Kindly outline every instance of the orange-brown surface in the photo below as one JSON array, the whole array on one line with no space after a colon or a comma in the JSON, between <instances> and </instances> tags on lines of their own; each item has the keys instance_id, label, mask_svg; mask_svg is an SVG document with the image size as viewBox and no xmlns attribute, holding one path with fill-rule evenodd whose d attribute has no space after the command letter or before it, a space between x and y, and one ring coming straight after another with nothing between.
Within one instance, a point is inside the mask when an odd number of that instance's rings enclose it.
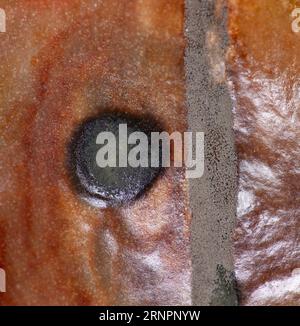
<instances>
[{"instance_id":1,"label":"orange-brown surface","mask_svg":"<svg viewBox=\"0 0 300 326\"><path fill-rule=\"evenodd\" d=\"M184 52L183 24L184 20L184 0L111 0L107 1L87 0L35 0L2 1L0 7L7 11L7 33L0 33L0 158L0 267L7 271L7 293L0 293L0 305L42 305L189 304L191 299L190 284L189 224L190 220L184 171L169 169L144 196L130 206L117 209L101 209L90 206L80 199L69 178L66 163L66 147L75 128L84 120L101 112L108 107L135 113L150 113L166 126L167 131L184 131L186 127L185 93L183 64Z\"/></svg>"},{"instance_id":2,"label":"orange-brown surface","mask_svg":"<svg viewBox=\"0 0 300 326\"><path fill-rule=\"evenodd\" d=\"M234 102L234 125L239 163L239 189L238 193L237 228L235 234L235 271L239 287L241 304L250 305L300 305L300 148L299 144L300 136L300 35L292 31L292 11L297 5L297 1L279 0L229 0L229 29L231 45L228 70L232 95Z\"/></svg>"}]
</instances>

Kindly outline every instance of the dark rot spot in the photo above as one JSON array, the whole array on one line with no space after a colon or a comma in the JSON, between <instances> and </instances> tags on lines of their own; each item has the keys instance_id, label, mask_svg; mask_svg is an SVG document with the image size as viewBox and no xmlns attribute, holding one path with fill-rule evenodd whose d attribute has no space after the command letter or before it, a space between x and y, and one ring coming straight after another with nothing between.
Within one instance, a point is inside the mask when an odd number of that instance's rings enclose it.
<instances>
[{"instance_id":1,"label":"dark rot spot","mask_svg":"<svg viewBox=\"0 0 300 326\"><path fill-rule=\"evenodd\" d=\"M113 113L109 112L88 120L82 123L73 135L68 154L69 167L72 173L72 178L77 189L84 199L93 205L98 207L119 206L130 202L140 196L147 190L162 171L161 162L161 144L156 148L151 148L151 132L161 132L159 125L153 118L148 116L142 117L138 117L124 113ZM141 132L148 137L145 138L147 146L139 146L146 151L143 157L147 157L148 164L145 166L131 166L128 162L128 156L132 155L140 160L141 156L137 146L142 144L139 140L132 144L128 144L128 138L120 136L124 135L120 130L120 125L124 132L124 126L126 126L128 137L134 132ZM157 167L151 167L151 150L153 155L159 158ZM109 166L104 166L109 158L115 160L115 166L111 166L111 160ZM115 139L115 143L105 138L108 134ZM99 157L103 159L104 165L99 164ZM123 154L122 159L119 153L120 150ZM127 166L124 167L124 160Z\"/></svg>"}]
</instances>

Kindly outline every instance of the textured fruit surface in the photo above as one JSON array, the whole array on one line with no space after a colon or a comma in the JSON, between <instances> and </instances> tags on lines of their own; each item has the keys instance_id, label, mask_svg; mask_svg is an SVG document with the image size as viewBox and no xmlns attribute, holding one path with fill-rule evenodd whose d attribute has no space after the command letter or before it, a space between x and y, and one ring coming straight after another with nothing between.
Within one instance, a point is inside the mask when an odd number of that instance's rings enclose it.
<instances>
[{"instance_id":1,"label":"textured fruit surface","mask_svg":"<svg viewBox=\"0 0 300 326\"><path fill-rule=\"evenodd\" d=\"M185 131L186 125L184 74L184 39L183 35L184 0L130 0L126 1L68 0L41 0L5 1L0 2L8 17L7 32L0 34L0 118L1 156L0 227L0 265L7 273L7 292L0 295L0 305L100 305L121 304L129 305L176 304L189 304L191 300L190 277L189 229L190 217L187 200L187 188L183 170L170 168L146 194L129 207L104 209L96 208L81 200L69 177L66 161L67 145L73 132L84 120L101 113L104 108L111 108L134 114L151 114L166 127L166 132Z\"/></svg>"},{"instance_id":2,"label":"textured fruit surface","mask_svg":"<svg viewBox=\"0 0 300 326\"><path fill-rule=\"evenodd\" d=\"M300 137L300 35L292 31L292 12L296 5L296 1L276 0L249 1L245 0L229 0L229 30L231 45L228 58L229 62L228 72L231 92L234 103L234 127L236 138L236 146L239 158L239 182L237 216L238 220L235 235L235 270L240 293L241 304L250 305L300 305L300 147L299 143Z\"/></svg>"}]
</instances>

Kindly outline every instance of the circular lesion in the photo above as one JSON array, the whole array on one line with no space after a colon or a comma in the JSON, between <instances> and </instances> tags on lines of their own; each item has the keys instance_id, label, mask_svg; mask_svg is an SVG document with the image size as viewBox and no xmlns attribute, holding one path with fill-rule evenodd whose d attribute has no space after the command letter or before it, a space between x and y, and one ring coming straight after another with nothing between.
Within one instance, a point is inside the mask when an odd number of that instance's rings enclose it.
<instances>
[{"instance_id":1,"label":"circular lesion","mask_svg":"<svg viewBox=\"0 0 300 326\"><path fill-rule=\"evenodd\" d=\"M90 118L84 121L75 129L68 147L68 168L75 187L78 193L87 201L94 206L100 207L117 206L128 204L139 197L151 187L157 178L163 171L161 161L161 143L158 148L151 147L151 132L162 132L162 126L150 115L135 115L115 110L108 110L98 116ZM128 144L126 139L121 140L119 130L119 125L126 125L128 138L133 132L141 132L146 136L147 142L147 157L148 165L134 167L129 165L128 158L130 151L139 143L132 145ZM108 161L101 167L97 162L97 152L102 149L107 146L106 154L115 156L115 161L110 165ZM113 137L113 141L108 147L108 142L101 144L97 144L97 138L101 132L110 133ZM151 155L155 154L159 159L159 167L151 167ZM121 166L119 155L122 150L127 162L126 166ZM126 149L120 142L125 141L127 145Z\"/></svg>"}]
</instances>

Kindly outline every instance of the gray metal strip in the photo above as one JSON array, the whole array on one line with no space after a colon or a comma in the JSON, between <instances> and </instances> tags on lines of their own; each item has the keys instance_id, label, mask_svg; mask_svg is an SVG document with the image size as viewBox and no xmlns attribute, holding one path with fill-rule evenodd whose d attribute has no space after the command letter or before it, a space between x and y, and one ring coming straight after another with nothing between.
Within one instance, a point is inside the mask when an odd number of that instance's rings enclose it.
<instances>
[{"instance_id":1,"label":"gray metal strip","mask_svg":"<svg viewBox=\"0 0 300 326\"><path fill-rule=\"evenodd\" d=\"M186 34L188 41L188 47L186 51L187 99L189 114L188 118L190 131L205 131L205 172L202 179L189 179L191 208L193 213L192 230L193 284L193 305L237 305L237 299L233 271L232 244L231 237L235 222L236 182L236 160L232 127L231 101L225 82L225 67L224 58L227 45L226 32L226 12L221 2L204 0L186 0Z\"/></svg>"}]
</instances>

